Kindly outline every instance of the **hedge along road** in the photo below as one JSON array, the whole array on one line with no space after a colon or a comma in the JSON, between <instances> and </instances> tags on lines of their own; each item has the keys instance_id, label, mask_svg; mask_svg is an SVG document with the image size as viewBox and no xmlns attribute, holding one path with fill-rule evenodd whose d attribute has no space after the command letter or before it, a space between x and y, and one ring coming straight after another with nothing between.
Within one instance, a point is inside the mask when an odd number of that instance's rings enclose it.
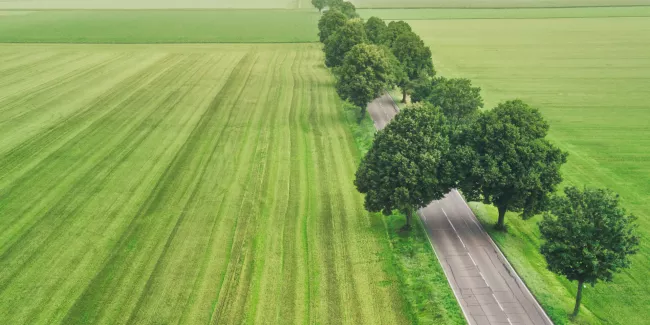
<instances>
[{"instance_id":1,"label":"hedge along road","mask_svg":"<svg viewBox=\"0 0 650 325\"><path fill-rule=\"evenodd\" d=\"M534 297L479 223L472 211L458 192L454 189L441 200L433 202L428 206L420 210L419 214L435 252L442 266L455 295L469 324L483 325L508 324L553 324ZM369 104L368 111L379 131L397 114L398 110L392 99L387 93Z\"/></svg>"}]
</instances>

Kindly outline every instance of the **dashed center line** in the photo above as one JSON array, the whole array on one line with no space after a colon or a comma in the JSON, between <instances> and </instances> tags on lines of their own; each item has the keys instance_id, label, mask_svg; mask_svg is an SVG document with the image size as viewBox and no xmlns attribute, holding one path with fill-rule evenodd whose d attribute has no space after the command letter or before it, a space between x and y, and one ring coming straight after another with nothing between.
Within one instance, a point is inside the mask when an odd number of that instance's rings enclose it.
<instances>
[{"instance_id":1,"label":"dashed center line","mask_svg":"<svg viewBox=\"0 0 650 325\"><path fill-rule=\"evenodd\" d=\"M451 226L455 233L458 238L465 249L467 249L467 248L453 224L451 222L444 209L441 206L441 209Z\"/></svg>"}]
</instances>

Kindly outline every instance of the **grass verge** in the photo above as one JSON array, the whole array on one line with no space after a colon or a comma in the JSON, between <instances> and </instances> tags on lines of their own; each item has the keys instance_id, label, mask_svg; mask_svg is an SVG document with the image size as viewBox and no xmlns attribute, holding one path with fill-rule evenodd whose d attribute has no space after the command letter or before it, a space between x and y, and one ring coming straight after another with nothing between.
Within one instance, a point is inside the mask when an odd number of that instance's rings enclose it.
<instances>
[{"instance_id":1,"label":"grass verge","mask_svg":"<svg viewBox=\"0 0 650 325\"><path fill-rule=\"evenodd\" d=\"M443 270L436 258L427 236L418 218L417 224L410 233L400 232L400 228L405 224L405 217L401 214L394 214L390 216L375 214L375 217L384 219L390 245L386 247L385 256L385 270L389 277L399 284L399 289L404 300L405 312L413 324L466 324L464 317L449 285ZM362 156L368 151L374 138L375 129L372 121L368 115L358 124L358 109L350 105L346 105L344 113L346 123L350 129L358 149Z\"/></svg>"}]
</instances>

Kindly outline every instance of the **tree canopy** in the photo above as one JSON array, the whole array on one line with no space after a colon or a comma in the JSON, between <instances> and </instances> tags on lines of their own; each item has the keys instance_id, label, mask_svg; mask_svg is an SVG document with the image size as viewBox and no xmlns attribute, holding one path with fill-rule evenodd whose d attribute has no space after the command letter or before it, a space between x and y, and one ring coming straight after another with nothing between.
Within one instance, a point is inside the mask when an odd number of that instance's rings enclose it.
<instances>
[{"instance_id":1,"label":"tree canopy","mask_svg":"<svg viewBox=\"0 0 650 325\"><path fill-rule=\"evenodd\" d=\"M356 8L352 3L348 1L338 0L328 0L328 5L330 9L334 9L338 10L344 14L347 18L355 18L359 17L357 13L356 12Z\"/></svg>"},{"instance_id":2,"label":"tree canopy","mask_svg":"<svg viewBox=\"0 0 650 325\"><path fill-rule=\"evenodd\" d=\"M424 100L436 106L440 107L447 118L452 121L457 121L462 120L477 113L483 106L483 101L481 96L479 87L472 87L471 80L463 78L454 78L450 79L442 78L438 78L429 91Z\"/></svg>"},{"instance_id":3,"label":"tree canopy","mask_svg":"<svg viewBox=\"0 0 650 325\"><path fill-rule=\"evenodd\" d=\"M399 85L402 90L403 96L402 102L406 102L407 93L411 90L413 86L412 82L424 75L435 75L433 67L431 50L427 47L417 34L403 29L397 36L393 42L391 47L394 54L402 66L402 68L406 74L407 78L403 80Z\"/></svg>"},{"instance_id":4,"label":"tree canopy","mask_svg":"<svg viewBox=\"0 0 650 325\"><path fill-rule=\"evenodd\" d=\"M545 241L541 247L540 251L547 261L549 270L565 277L571 281L578 281L578 291L573 316L578 316L582 294L582 289L585 283L594 285L599 281L612 281L613 275L630 266L629 256L638 252L639 239L635 234L636 225L634 216L626 214L625 210L619 207L619 199L617 195L608 190L587 188L580 190L575 187L566 187L565 192L566 196L556 196L551 200L550 211L539 224L540 234Z\"/></svg>"},{"instance_id":5,"label":"tree canopy","mask_svg":"<svg viewBox=\"0 0 650 325\"><path fill-rule=\"evenodd\" d=\"M318 24L320 41L324 43L333 33L345 24L348 19L344 14L337 10L329 10L322 15L320 19Z\"/></svg>"},{"instance_id":6,"label":"tree canopy","mask_svg":"<svg viewBox=\"0 0 650 325\"><path fill-rule=\"evenodd\" d=\"M311 0L312 5L320 11L318 12L321 12L323 8L327 5L327 1L325 0Z\"/></svg>"},{"instance_id":7,"label":"tree canopy","mask_svg":"<svg viewBox=\"0 0 650 325\"><path fill-rule=\"evenodd\" d=\"M387 30L387 26L385 22L381 19L373 16L368 19L365 24L366 33L369 41L370 42L377 45L381 44L383 41Z\"/></svg>"},{"instance_id":8,"label":"tree canopy","mask_svg":"<svg viewBox=\"0 0 650 325\"><path fill-rule=\"evenodd\" d=\"M446 158L451 146L447 135L448 127L444 116L439 109L429 104L406 107L382 130L377 133L371 148L363 159L356 175L355 184L360 193L365 193L365 208L372 212L382 212L388 215L395 209L407 214L407 228L410 227L413 211L425 206L433 200L442 198L453 186L452 163Z\"/></svg>"},{"instance_id":9,"label":"tree canopy","mask_svg":"<svg viewBox=\"0 0 650 325\"><path fill-rule=\"evenodd\" d=\"M458 160L460 171L458 177L463 193L471 200L480 200L487 204L494 204L499 210L497 228L505 229L504 220L506 211L520 212L524 219L544 211L550 195L562 180L559 168L567 161L567 154L554 146L545 137L549 129L548 124L537 109L532 108L520 100L514 100L499 104L495 109L480 113L460 142L471 150L459 150L470 156Z\"/></svg>"},{"instance_id":10,"label":"tree canopy","mask_svg":"<svg viewBox=\"0 0 650 325\"><path fill-rule=\"evenodd\" d=\"M360 19L353 19L345 22L343 26L337 29L325 42L324 50L325 52L325 62L328 67L337 67L341 65L346 54L346 53L356 45L367 42L367 38L365 32L365 27L363 23Z\"/></svg>"},{"instance_id":11,"label":"tree canopy","mask_svg":"<svg viewBox=\"0 0 650 325\"><path fill-rule=\"evenodd\" d=\"M336 69L336 88L337 92L342 99L346 100L361 108L361 118L365 115L366 108L369 102L373 100L379 96L384 88L392 82L393 76L393 68L384 50L377 46L369 44L358 44L351 49L346 55L342 65Z\"/></svg>"},{"instance_id":12,"label":"tree canopy","mask_svg":"<svg viewBox=\"0 0 650 325\"><path fill-rule=\"evenodd\" d=\"M388 46L392 48L394 42L398 36L404 33L413 32L409 24L403 21L392 21L388 23L388 24L385 32L383 36L383 43Z\"/></svg>"}]
</instances>

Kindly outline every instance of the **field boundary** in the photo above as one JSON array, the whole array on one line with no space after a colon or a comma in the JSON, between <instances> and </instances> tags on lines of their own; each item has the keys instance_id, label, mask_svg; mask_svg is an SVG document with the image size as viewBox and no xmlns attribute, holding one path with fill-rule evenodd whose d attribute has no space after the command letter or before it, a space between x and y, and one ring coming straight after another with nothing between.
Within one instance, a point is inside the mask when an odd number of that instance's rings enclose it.
<instances>
[{"instance_id":1,"label":"field boundary","mask_svg":"<svg viewBox=\"0 0 650 325\"><path fill-rule=\"evenodd\" d=\"M572 9L595 8L632 7L649 7L650 4L635 4L633 5L596 5L574 6L555 6L533 7L529 6L527 7L523 6L515 7L420 7L422 6L414 7L357 7L356 10L383 10L406 9L471 9L475 10L482 9L545 9Z\"/></svg>"}]
</instances>

